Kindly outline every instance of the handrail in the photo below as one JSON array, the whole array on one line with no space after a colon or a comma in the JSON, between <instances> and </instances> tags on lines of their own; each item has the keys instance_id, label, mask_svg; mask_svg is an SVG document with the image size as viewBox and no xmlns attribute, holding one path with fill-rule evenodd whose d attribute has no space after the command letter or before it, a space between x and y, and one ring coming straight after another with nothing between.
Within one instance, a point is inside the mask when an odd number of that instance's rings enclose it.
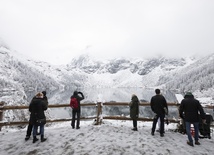
<instances>
[{"instance_id":1,"label":"handrail","mask_svg":"<svg viewBox=\"0 0 214 155\"><path fill-rule=\"evenodd\" d=\"M102 103L98 102L99 103L95 103L89 102L91 103L81 103L80 105L84 107L85 106L96 106L97 108L97 114L96 116L88 117L82 117L79 119L95 119L97 123L95 124L101 124L102 119L123 120L131 120L131 118L130 117L118 116L103 116L101 119L100 117L102 114L102 105L105 106L129 106L129 102L106 102ZM30 107L28 106L22 106L24 105L16 106L4 106L5 103L4 102L0 102L0 132L2 126L6 126L28 124L29 122L30 121L14 122L2 122L3 115L3 111L8 110L23 109L27 109ZM70 107L70 104L50 104L49 103L48 108L55 108L66 107ZM71 119L64 118L66 119L62 119L48 120L45 122L49 123L56 122L71 121ZM140 121L151 121L154 119L150 118L145 118L141 117L137 119ZM180 119L169 119L168 118L169 122L175 123L179 123L180 121ZM138 105L143 106L150 106L150 103L146 102L142 102ZM181 104L175 103L167 103L168 106L177 106L177 107ZM213 109L213 106L207 106L204 108Z\"/></svg>"},{"instance_id":2,"label":"handrail","mask_svg":"<svg viewBox=\"0 0 214 155\"><path fill-rule=\"evenodd\" d=\"M22 106L2 106L1 105L0 110L8 110L23 109L27 109L30 107L25 105L25 106L20 105ZM48 108L53 108L66 107L70 107L70 104L50 104L49 103ZM82 103L81 106L94 106L97 104L95 103L89 103L85 104L87 103Z\"/></svg>"}]
</instances>

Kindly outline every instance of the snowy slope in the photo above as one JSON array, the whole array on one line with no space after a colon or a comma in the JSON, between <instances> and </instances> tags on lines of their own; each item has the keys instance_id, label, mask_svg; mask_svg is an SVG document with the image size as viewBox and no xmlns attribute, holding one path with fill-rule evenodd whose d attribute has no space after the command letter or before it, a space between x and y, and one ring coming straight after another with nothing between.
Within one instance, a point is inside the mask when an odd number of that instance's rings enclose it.
<instances>
[{"instance_id":1,"label":"snowy slope","mask_svg":"<svg viewBox=\"0 0 214 155\"><path fill-rule=\"evenodd\" d=\"M49 139L42 143L39 141L33 144L32 141L32 137L27 141L24 140L26 132L26 128L18 130L4 129L0 133L1 137L0 144L1 149L0 152L1 155L24 155L22 154L28 155L32 154L37 155L44 155L48 154L53 155L144 155L155 155L159 154L168 155L210 155L214 154L213 146L214 142L213 136L211 139L199 139L201 145L193 147L186 144L187 136L171 130L176 129L176 125L174 124L165 125L165 136L161 138L157 131L154 136L151 136L151 122L138 122L138 131L132 131L132 121L113 121L105 120L103 125L98 126L92 125L93 121L81 121L81 128L78 130L72 129L69 122L63 123L59 123L54 126L50 127L45 127L45 136Z\"/></svg>"},{"instance_id":2,"label":"snowy slope","mask_svg":"<svg viewBox=\"0 0 214 155\"><path fill-rule=\"evenodd\" d=\"M194 62L183 68L181 68L175 72L171 72L167 77L162 77L162 82L166 85L165 89L177 89L180 93L188 91L194 92L194 94L198 97L210 97L214 98L213 92L214 90L214 78L213 80L214 72L214 67L213 69L214 63L214 54L210 54L210 55L204 57Z\"/></svg>"}]
</instances>

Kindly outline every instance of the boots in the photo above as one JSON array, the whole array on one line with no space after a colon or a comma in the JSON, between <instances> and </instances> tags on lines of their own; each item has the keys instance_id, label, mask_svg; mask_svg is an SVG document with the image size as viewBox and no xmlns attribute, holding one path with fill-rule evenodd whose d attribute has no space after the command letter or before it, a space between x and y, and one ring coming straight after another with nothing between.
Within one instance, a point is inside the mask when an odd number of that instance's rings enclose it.
<instances>
[{"instance_id":1,"label":"boots","mask_svg":"<svg viewBox=\"0 0 214 155\"><path fill-rule=\"evenodd\" d=\"M135 127L131 130L135 131L138 131L137 127Z\"/></svg>"},{"instance_id":2,"label":"boots","mask_svg":"<svg viewBox=\"0 0 214 155\"><path fill-rule=\"evenodd\" d=\"M35 137L37 136L34 136L33 139L33 143L34 143L39 140Z\"/></svg>"},{"instance_id":3,"label":"boots","mask_svg":"<svg viewBox=\"0 0 214 155\"><path fill-rule=\"evenodd\" d=\"M26 141L30 139L30 136L26 135L25 139Z\"/></svg>"},{"instance_id":4,"label":"boots","mask_svg":"<svg viewBox=\"0 0 214 155\"><path fill-rule=\"evenodd\" d=\"M44 135L41 135L41 142L43 142L47 140L47 138L44 138Z\"/></svg>"}]
</instances>

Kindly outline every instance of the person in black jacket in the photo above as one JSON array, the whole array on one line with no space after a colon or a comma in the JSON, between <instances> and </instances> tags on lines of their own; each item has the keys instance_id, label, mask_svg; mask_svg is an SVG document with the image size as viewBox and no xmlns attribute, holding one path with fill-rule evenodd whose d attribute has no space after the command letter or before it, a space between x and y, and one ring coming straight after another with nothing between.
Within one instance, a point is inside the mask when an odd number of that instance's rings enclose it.
<instances>
[{"instance_id":1,"label":"person in black jacket","mask_svg":"<svg viewBox=\"0 0 214 155\"><path fill-rule=\"evenodd\" d=\"M205 114L203 109L199 101L195 99L192 93L191 92L187 92L184 97L184 98L181 102L181 104L179 110L179 114L182 119L184 119L186 128L186 132L188 136L188 139L187 144L191 146L194 146L192 136L190 131L191 127L191 124L193 124L195 132L194 138L195 140L195 145L200 145L199 141L199 121L201 116L202 119L204 123L205 121ZM200 111L200 115L199 114Z\"/></svg>"},{"instance_id":2,"label":"person in black jacket","mask_svg":"<svg viewBox=\"0 0 214 155\"><path fill-rule=\"evenodd\" d=\"M48 107L48 99L46 95L46 91L42 91L43 96L43 100Z\"/></svg>"},{"instance_id":3,"label":"person in black jacket","mask_svg":"<svg viewBox=\"0 0 214 155\"><path fill-rule=\"evenodd\" d=\"M150 104L152 111L156 114L154 118L153 117L153 122L151 134L154 135L154 134L156 127L157 122L160 117L160 136L163 137L164 135L164 122L165 114L168 114L168 108L166 100L164 96L160 94L160 89L156 89L155 91L156 95L151 98Z\"/></svg>"},{"instance_id":4,"label":"person in black jacket","mask_svg":"<svg viewBox=\"0 0 214 155\"><path fill-rule=\"evenodd\" d=\"M31 112L30 118L31 122L33 125L33 143L34 143L39 140L36 138L38 126L40 126L41 142L43 142L47 139L45 138L44 137L44 126L46 123L46 119L44 111L47 110L47 105L43 99L43 95L42 93L38 93L35 98L34 97L29 107L29 111Z\"/></svg>"},{"instance_id":5,"label":"person in black jacket","mask_svg":"<svg viewBox=\"0 0 214 155\"><path fill-rule=\"evenodd\" d=\"M78 108L76 109L77 108L72 108L72 118L71 125L74 130L75 127L75 120L77 120L76 126L76 129L80 129L80 114L81 112L80 101L84 99L84 96L82 92L74 91L72 97L71 95L71 99L74 98L76 98L78 103ZM78 95L80 94L81 96ZM76 118L77 115L77 119Z\"/></svg>"},{"instance_id":6,"label":"person in black jacket","mask_svg":"<svg viewBox=\"0 0 214 155\"><path fill-rule=\"evenodd\" d=\"M32 132L33 126L31 119L31 116L29 122L27 129L27 131L26 135L25 140L29 140ZM46 91L42 91L43 96L43 100L46 104L48 107L48 99L46 95ZM36 97L35 95L31 101L32 103L32 100L36 98ZM37 132L37 136L38 135L41 133Z\"/></svg>"},{"instance_id":7,"label":"person in black jacket","mask_svg":"<svg viewBox=\"0 0 214 155\"><path fill-rule=\"evenodd\" d=\"M129 102L130 112L130 116L133 121L133 127L135 127L131 130L135 131L138 131L137 126L137 120L139 116L138 117L139 113L139 102L138 97L134 94L133 93L131 100L130 104Z\"/></svg>"}]
</instances>

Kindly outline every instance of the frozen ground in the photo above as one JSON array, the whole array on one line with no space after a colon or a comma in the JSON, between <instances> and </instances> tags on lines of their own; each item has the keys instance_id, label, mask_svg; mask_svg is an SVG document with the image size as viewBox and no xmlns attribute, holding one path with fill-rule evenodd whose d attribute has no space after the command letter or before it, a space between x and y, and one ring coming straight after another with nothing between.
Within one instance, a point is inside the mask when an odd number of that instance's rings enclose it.
<instances>
[{"instance_id":1,"label":"frozen ground","mask_svg":"<svg viewBox=\"0 0 214 155\"><path fill-rule=\"evenodd\" d=\"M71 129L70 122L58 123L49 127L45 127L45 136L49 139L42 143L39 141L35 143L32 143L32 137L27 141L24 140L26 133L26 128L17 130L18 129L9 129L3 128L0 134L1 137L0 142L0 154L3 155L101 155L150 155L214 155L214 148L213 150L214 143L213 137L210 139L200 139L201 145L192 147L186 144L187 136L173 131L171 130L176 128L176 124L165 125L166 132L164 137L160 137L157 131L154 136L151 136L151 122L138 122L138 131L132 131L132 121L116 121L104 120L104 124L97 126L93 125L93 121L81 121L81 127L79 130Z\"/></svg>"}]
</instances>

